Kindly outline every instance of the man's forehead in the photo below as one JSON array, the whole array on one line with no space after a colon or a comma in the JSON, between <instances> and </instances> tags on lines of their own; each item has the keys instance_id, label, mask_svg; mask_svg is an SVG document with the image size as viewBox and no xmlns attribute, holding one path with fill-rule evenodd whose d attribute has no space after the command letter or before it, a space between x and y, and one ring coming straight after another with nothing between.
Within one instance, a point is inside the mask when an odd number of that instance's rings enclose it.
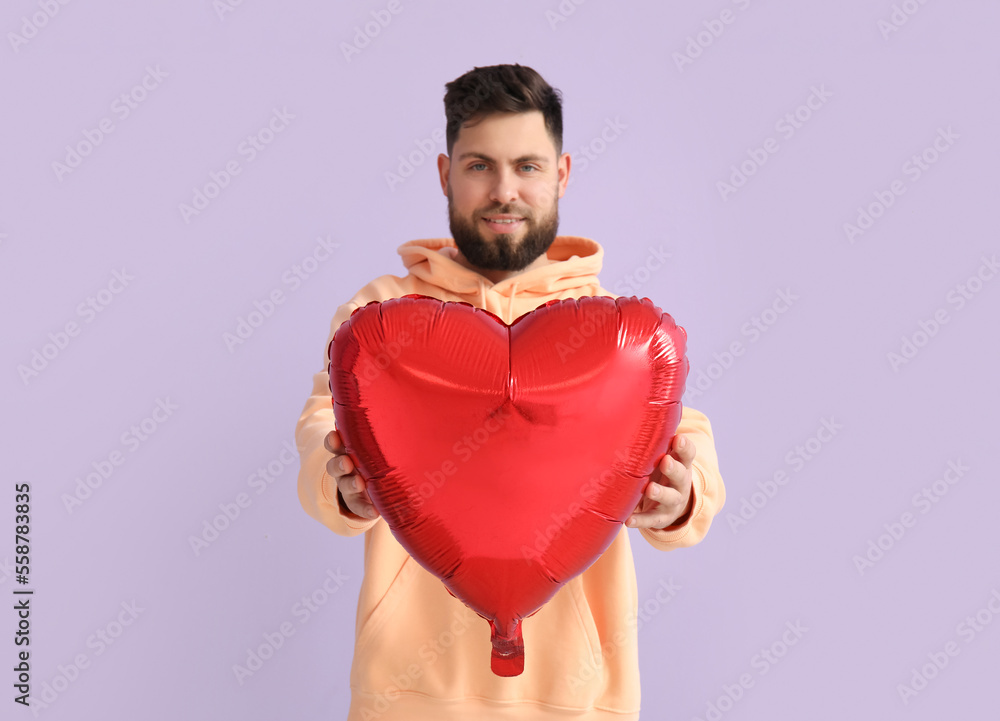
<instances>
[{"instance_id":1,"label":"man's forehead","mask_svg":"<svg viewBox=\"0 0 1000 721\"><path fill-rule=\"evenodd\" d=\"M473 119L462 125L455 143L458 162L472 157L489 161L522 162L530 161L543 162L551 160L556 151L544 122L544 117L540 111L535 110L521 113L496 113Z\"/></svg>"}]
</instances>

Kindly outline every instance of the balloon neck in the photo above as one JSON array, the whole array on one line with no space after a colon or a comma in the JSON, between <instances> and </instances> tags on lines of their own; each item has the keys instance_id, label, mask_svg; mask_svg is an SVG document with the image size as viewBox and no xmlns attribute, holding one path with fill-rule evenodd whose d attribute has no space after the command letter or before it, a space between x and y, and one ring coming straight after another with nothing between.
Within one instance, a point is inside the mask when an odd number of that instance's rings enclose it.
<instances>
[{"instance_id":1,"label":"balloon neck","mask_svg":"<svg viewBox=\"0 0 1000 721\"><path fill-rule=\"evenodd\" d=\"M520 619L516 619L505 627L498 629L496 620L490 620L492 649L491 658L491 669L497 676L508 677L520 675L524 668L524 646Z\"/></svg>"}]
</instances>

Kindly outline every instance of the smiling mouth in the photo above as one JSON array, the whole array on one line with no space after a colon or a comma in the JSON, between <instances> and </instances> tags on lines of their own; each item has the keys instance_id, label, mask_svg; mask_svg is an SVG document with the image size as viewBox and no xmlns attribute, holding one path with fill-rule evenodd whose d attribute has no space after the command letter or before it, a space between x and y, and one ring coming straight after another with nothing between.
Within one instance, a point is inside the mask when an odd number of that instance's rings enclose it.
<instances>
[{"instance_id":1,"label":"smiling mouth","mask_svg":"<svg viewBox=\"0 0 1000 721\"><path fill-rule=\"evenodd\" d=\"M512 234L523 226L525 219L521 218L514 219L510 218L492 218L484 217L483 220L486 224L492 233L500 235L508 235Z\"/></svg>"}]
</instances>

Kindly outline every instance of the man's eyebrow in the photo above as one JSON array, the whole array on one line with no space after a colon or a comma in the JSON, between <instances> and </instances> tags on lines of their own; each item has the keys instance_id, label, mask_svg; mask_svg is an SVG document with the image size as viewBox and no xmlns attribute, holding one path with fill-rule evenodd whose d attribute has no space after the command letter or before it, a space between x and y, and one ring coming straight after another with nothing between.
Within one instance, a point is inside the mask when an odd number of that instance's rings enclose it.
<instances>
[{"instance_id":1,"label":"man's eyebrow","mask_svg":"<svg viewBox=\"0 0 1000 721\"><path fill-rule=\"evenodd\" d=\"M468 158L475 158L484 160L491 163L497 163L497 161L489 156L478 152L465 152L456 159L460 162ZM518 165L527 162L537 162L546 163L548 158L538 155L524 155L514 160L514 164Z\"/></svg>"}]
</instances>

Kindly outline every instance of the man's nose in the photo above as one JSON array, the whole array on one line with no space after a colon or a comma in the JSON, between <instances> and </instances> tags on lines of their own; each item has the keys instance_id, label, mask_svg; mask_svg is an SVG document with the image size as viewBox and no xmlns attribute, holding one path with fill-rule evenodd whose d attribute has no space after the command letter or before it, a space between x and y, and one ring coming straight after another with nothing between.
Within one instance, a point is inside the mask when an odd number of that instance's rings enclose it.
<instances>
[{"instance_id":1,"label":"man's nose","mask_svg":"<svg viewBox=\"0 0 1000 721\"><path fill-rule=\"evenodd\" d=\"M503 170L497 174L496 180L491 190L491 200L506 204L512 202L518 198L518 181L515 174L511 171Z\"/></svg>"}]
</instances>

